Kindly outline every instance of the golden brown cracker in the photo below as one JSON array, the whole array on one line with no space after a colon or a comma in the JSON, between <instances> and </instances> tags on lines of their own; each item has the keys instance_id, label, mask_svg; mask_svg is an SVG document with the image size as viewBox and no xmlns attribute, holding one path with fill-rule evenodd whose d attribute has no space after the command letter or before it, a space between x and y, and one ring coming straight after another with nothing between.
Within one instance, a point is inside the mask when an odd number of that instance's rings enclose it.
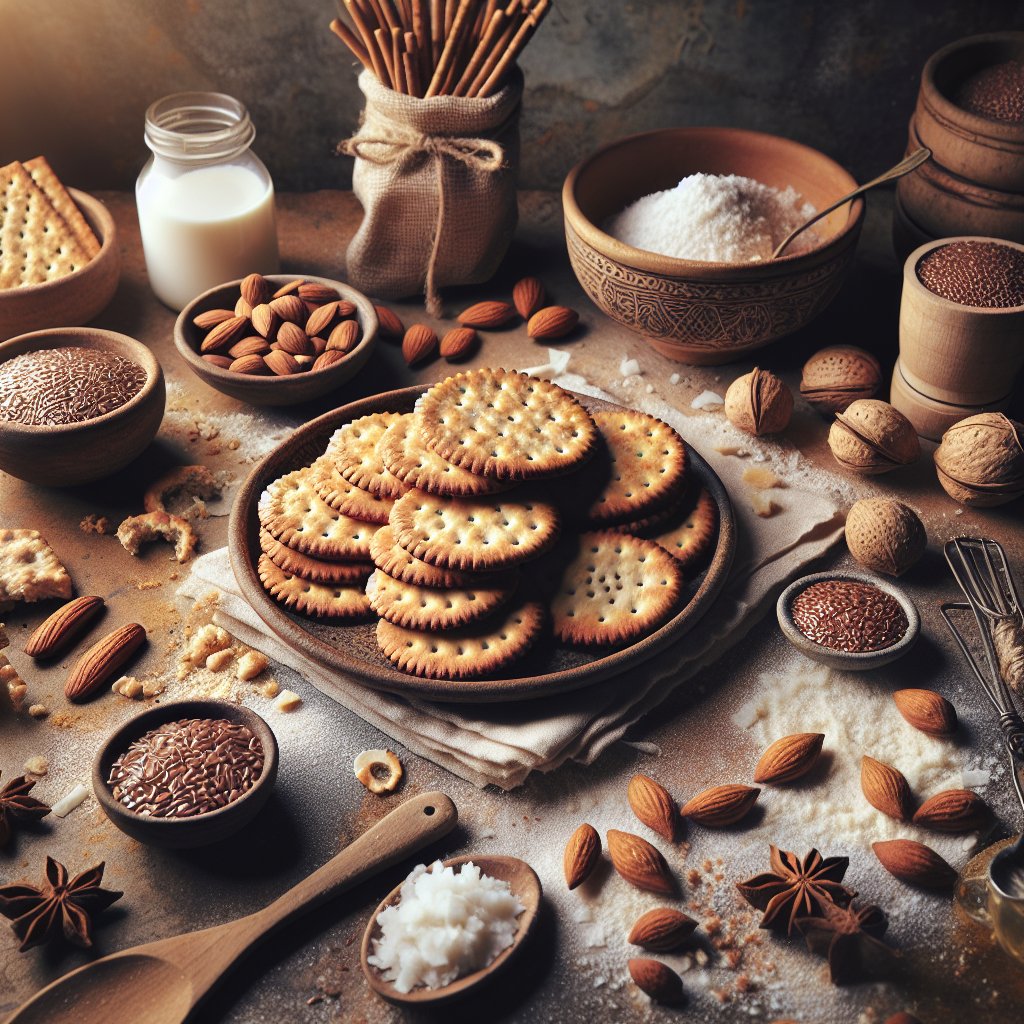
<instances>
[{"instance_id":1,"label":"golden brown cracker","mask_svg":"<svg viewBox=\"0 0 1024 1024\"><path fill-rule=\"evenodd\" d=\"M64 566L41 534L37 530L0 528L0 604L11 602L32 602L53 598L69 599L72 594L72 582Z\"/></svg>"},{"instance_id":2,"label":"golden brown cracker","mask_svg":"<svg viewBox=\"0 0 1024 1024\"><path fill-rule=\"evenodd\" d=\"M565 390L544 380L501 369L480 369L458 374L432 386L417 402L418 421L425 444L443 458L471 472L504 480L520 480L562 473L580 465L591 455L598 433L588 412Z\"/></svg>"},{"instance_id":3,"label":"golden brown cracker","mask_svg":"<svg viewBox=\"0 0 1024 1024\"><path fill-rule=\"evenodd\" d=\"M414 489L397 501L391 513L390 525L399 544L415 557L441 567L466 571L492 571L520 564L540 555L555 543L559 529L559 517L555 507L530 500L514 500L501 496L469 498L442 498Z\"/></svg>"},{"instance_id":4,"label":"golden brown cracker","mask_svg":"<svg viewBox=\"0 0 1024 1024\"><path fill-rule=\"evenodd\" d=\"M617 646L633 642L651 633L669 617L682 592L683 574L679 563L655 542L609 531L596 531L581 535L571 548L570 555L562 564L559 582L551 602L552 621L556 637L566 643L588 646Z\"/></svg>"},{"instance_id":5,"label":"golden brown cracker","mask_svg":"<svg viewBox=\"0 0 1024 1024\"><path fill-rule=\"evenodd\" d=\"M101 246L99 241L75 202L44 157L40 156L24 162L23 166L30 175L35 183L45 194L56 211L63 219L87 256L91 259L99 252Z\"/></svg>"},{"instance_id":6,"label":"golden brown cracker","mask_svg":"<svg viewBox=\"0 0 1024 1024\"><path fill-rule=\"evenodd\" d=\"M353 585L319 583L287 573L269 559L266 554L261 554L258 563L258 573L263 586L275 601L298 613L320 618L343 619L354 619L365 618L370 615L370 605L363 586L359 584Z\"/></svg>"},{"instance_id":7,"label":"golden brown cracker","mask_svg":"<svg viewBox=\"0 0 1024 1024\"><path fill-rule=\"evenodd\" d=\"M512 597L512 589L477 587L462 589L441 589L416 586L395 580L378 568L368 581L366 590L372 610L382 618L408 629L425 630L452 630L484 618L494 613Z\"/></svg>"},{"instance_id":8,"label":"golden brown cracker","mask_svg":"<svg viewBox=\"0 0 1024 1024\"><path fill-rule=\"evenodd\" d=\"M329 562L314 558L293 549L275 539L266 530L261 529L259 533L260 548L272 562L285 572L314 582L326 584L363 584L375 568L372 562Z\"/></svg>"},{"instance_id":9,"label":"golden brown cracker","mask_svg":"<svg viewBox=\"0 0 1024 1024\"><path fill-rule=\"evenodd\" d=\"M344 478L340 472L338 466L330 456L324 456L311 466L311 482L318 495L331 507L353 518L379 524L386 524L395 499L378 496Z\"/></svg>"},{"instance_id":10,"label":"golden brown cracker","mask_svg":"<svg viewBox=\"0 0 1024 1024\"><path fill-rule=\"evenodd\" d=\"M680 564L683 568L689 570L700 564L713 549L718 527L718 506L706 487L700 486L695 499L688 502L670 523L662 523L644 530L643 535L655 541L668 551Z\"/></svg>"},{"instance_id":11,"label":"golden brown cracker","mask_svg":"<svg viewBox=\"0 0 1024 1024\"><path fill-rule=\"evenodd\" d=\"M381 618L377 625L377 641L384 655L402 671L430 679L467 680L483 677L503 669L526 653L541 633L545 619L544 607L536 601L517 604L505 612L450 632L438 633L406 629Z\"/></svg>"},{"instance_id":12,"label":"golden brown cracker","mask_svg":"<svg viewBox=\"0 0 1024 1024\"><path fill-rule=\"evenodd\" d=\"M393 578L417 586L451 588L472 585L474 574L438 567L416 558L397 543L394 532L390 526L383 526L373 537L370 548L371 558L375 565Z\"/></svg>"},{"instance_id":13,"label":"golden brown cracker","mask_svg":"<svg viewBox=\"0 0 1024 1024\"><path fill-rule=\"evenodd\" d=\"M377 451L377 444L388 427L405 414L393 413L374 413L359 418L344 425L335 432L328 445L326 456L336 464L341 475L352 483L380 497L396 498L410 489L387 471Z\"/></svg>"}]
</instances>

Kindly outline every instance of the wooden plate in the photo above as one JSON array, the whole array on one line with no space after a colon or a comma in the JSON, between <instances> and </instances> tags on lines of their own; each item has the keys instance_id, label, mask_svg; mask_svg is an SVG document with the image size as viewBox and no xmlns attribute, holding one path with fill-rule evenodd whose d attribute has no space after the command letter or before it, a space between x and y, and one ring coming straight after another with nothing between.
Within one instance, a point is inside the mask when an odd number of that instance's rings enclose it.
<instances>
[{"instance_id":1,"label":"wooden plate","mask_svg":"<svg viewBox=\"0 0 1024 1024\"><path fill-rule=\"evenodd\" d=\"M332 433L346 422L378 411L410 412L424 388L412 387L366 398L320 416L296 430L257 465L239 491L231 513L229 547L234 574L244 596L267 626L282 642L329 669L372 688L443 702L504 702L545 697L581 688L635 668L687 634L708 610L724 584L735 548L735 524L726 488L705 461L690 447L691 470L706 487L718 506L719 530L715 551L704 569L686 584L682 609L658 630L630 646L609 653L580 651L542 640L532 652L509 668L521 674L468 681L427 680L399 671L381 654L376 639L376 621L348 626L319 622L288 612L266 593L256 572L259 553L257 504L267 484L285 473L307 465L322 454ZM576 395L591 412L616 407L598 399Z\"/></svg>"}]
</instances>

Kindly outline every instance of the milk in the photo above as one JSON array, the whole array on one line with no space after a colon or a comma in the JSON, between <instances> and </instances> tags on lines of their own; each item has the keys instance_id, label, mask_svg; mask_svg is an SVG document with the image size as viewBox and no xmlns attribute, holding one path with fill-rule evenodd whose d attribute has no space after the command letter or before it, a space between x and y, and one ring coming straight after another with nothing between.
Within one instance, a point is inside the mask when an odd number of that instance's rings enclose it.
<instances>
[{"instance_id":1,"label":"milk","mask_svg":"<svg viewBox=\"0 0 1024 1024\"><path fill-rule=\"evenodd\" d=\"M219 164L181 170L160 159L140 177L136 190L142 242L151 286L159 300L179 310L204 290L253 272L274 273L279 269L273 184L268 177L240 164Z\"/></svg>"}]
</instances>

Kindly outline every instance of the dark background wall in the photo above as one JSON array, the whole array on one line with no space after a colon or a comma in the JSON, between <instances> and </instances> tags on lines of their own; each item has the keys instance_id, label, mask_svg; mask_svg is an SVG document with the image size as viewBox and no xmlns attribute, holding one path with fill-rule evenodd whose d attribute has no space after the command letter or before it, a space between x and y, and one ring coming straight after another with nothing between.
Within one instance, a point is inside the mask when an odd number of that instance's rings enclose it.
<instances>
[{"instance_id":1,"label":"dark background wall","mask_svg":"<svg viewBox=\"0 0 1024 1024\"><path fill-rule=\"evenodd\" d=\"M597 145L630 132L673 124L717 124L759 128L808 142L836 157L863 179L900 157L921 67L931 51L961 35L1024 26L1024 4L1013 0L601 0L556 0L554 9L521 61L528 77L523 124L522 184L529 187L557 188L570 165ZM142 138L145 108L157 97L189 88L230 92L248 105L259 131L256 146L282 191L349 186L350 161L333 156L334 144L356 126L361 104L354 67L343 47L326 29L335 7L325 0L0 0L0 164L44 152L67 182L87 188L130 188L147 155Z\"/></svg>"}]
</instances>

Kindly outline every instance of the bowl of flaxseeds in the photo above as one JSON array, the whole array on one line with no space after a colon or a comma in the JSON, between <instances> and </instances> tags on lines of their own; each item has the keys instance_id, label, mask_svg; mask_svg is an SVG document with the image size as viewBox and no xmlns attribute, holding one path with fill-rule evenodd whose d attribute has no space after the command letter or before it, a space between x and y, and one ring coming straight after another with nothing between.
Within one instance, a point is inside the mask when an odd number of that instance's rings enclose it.
<instances>
[{"instance_id":1,"label":"bowl of flaxseeds","mask_svg":"<svg viewBox=\"0 0 1024 1024\"><path fill-rule=\"evenodd\" d=\"M216 700L191 700L163 704L136 716L113 733L99 751L93 766L93 791L104 812L121 831L146 844L179 848L205 845L228 837L252 820L269 798L277 773L277 744L272 730L260 716L243 706Z\"/></svg>"},{"instance_id":2,"label":"bowl of flaxseeds","mask_svg":"<svg viewBox=\"0 0 1024 1024\"><path fill-rule=\"evenodd\" d=\"M900 587L873 575L854 571L830 571L805 576L795 581L781 593L777 603L777 618L783 633L794 646L810 658L837 669L860 671L878 668L902 656L913 646L920 632L920 617L915 605Z\"/></svg>"}]
</instances>

